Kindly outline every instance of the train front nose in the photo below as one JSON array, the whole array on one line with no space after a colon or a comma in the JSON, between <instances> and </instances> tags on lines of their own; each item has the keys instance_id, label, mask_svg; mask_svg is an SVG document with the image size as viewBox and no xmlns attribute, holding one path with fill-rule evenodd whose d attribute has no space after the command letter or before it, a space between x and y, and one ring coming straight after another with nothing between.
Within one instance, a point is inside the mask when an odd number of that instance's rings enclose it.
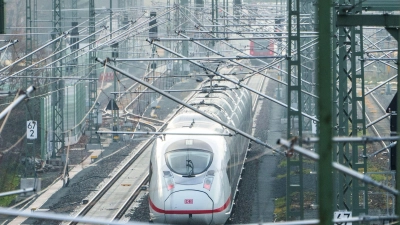
<instances>
[{"instance_id":1,"label":"train front nose","mask_svg":"<svg viewBox=\"0 0 400 225\"><path fill-rule=\"evenodd\" d=\"M191 190L189 191L178 191L173 193L166 199L164 203L165 215L165 219L167 223L178 224L209 224L212 222L214 205L212 200L205 192L199 191Z\"/></svg>"}]
</instances>

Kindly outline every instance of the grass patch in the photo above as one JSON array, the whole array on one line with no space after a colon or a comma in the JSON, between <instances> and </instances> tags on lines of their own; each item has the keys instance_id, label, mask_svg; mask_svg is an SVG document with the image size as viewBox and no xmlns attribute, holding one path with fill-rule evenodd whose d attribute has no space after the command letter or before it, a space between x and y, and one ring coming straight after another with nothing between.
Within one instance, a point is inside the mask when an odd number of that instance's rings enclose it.
<instances>
[{"instance_id":1,"label":"grass patch","mask_svg":"<svg viewBox=\"0 0 400 225\"><path fill-rule=\"evenodd\" d=\"M287 173L286 172L282 174L278 174L276 178L276 179L280 179L285 178L287 177ZM309 174L313 171L311 169L303 169L303 174ZM292 171L289 173L293 176L297 175L299 173L296 171Z\"/></svg>"},{"instance_id":2,"label":"grass patch","mask_svg":"<svg viewBox=\"0 0 400 225\"><path fill-rule=\"evenodd\" d=\"M275 199L274 203L275 207L274 211L275 221L285 221L286 219L286 197L283 197Z\"/></svg>"},{"instance_id":3,"label":"grass patch","mask_svg":"<svg viewBox=\"0 0 400 225\"><path fill-rule=\"evenodd\" d=\"M368 172L372 172L372 174L369 174L370 177L376 181L381 182L389 180L391 180L391 176L386 173L387 174L383 173L378 173L383 171L378 168L374 166L369 166L368 168ZM378 172L376 173L373 172Z\"/></svg>"},{"instance_id":4,"label":"grass patch","mask_svg":"<svg viewBox=\"0 0 400 225\"><path fill-rule=\"evenodd\" d=\"M20 182L20 178L17 176L13 174L3 176L5 177L4 183L5 185L2 191L0 192L5 192L13 190L16 190L18 187ZM5 207L9 206L13 200L14 200L17 195L9 195L11 196L0 197L0 206Z\"/></svg>"},{"instance_id":5,"label":"grass patch","mask_svg":"<svg viewBox=\"0 0 400 225\"><path fill-rule=\"evenodd\" d=\"M278 168L286 168L287 166L287 159L285 158L283 159L282 159L278 166Z\"/></svg>"}]
</instances>

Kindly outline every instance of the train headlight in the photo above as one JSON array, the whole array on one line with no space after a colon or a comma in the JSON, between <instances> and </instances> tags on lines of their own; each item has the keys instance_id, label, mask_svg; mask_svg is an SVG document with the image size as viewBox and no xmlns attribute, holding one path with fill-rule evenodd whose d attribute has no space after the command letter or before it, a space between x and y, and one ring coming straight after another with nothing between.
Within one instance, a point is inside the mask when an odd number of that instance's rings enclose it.
<instances>
[{"instance_id":1,"label":"train headlight","mask_svg":"<svg viewBox=\"0 0 400 225\"><path fill-rule=\"evenodd\" d=\"M164 177L166 184L168 190L172 190L174 187L174 180L172 175L170 171L163 171L164 175Z\"/></svg>"},{"instance_id":2,"label":"train headlight","mask_svg":"<svg viewBox=\"0 0 400 225\"><path fill-rule=\"evenodd\" d=\"M211 188L214 177L214 170L209 170L211 171L208 171L206 176L204 180L203 187L204 188L208 190L212 189Z\"/></svg>"}]
</instances>

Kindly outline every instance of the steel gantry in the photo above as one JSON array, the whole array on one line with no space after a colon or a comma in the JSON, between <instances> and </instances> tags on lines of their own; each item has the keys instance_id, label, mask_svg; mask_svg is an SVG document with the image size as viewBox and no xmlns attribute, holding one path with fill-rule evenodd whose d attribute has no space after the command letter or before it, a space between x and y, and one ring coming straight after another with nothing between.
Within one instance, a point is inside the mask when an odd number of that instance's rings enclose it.
<instances>
[{"instance_id":1,"label":"steel gantry","mask_svg":"<svg viewBox=\"0 0 400 225\"><path fill-rule=\"evenodd\" d=\"M31 52L32 52L33 46L33 36L32 32L33 28L32 13L32 1L30 0L26 0L26 29L25 27L26 35L26 52L27 58L26 56L25 62L27 66L32 65L32 55L29 55L28 54ZM24 89L29 86L30 80L29 82L27 78L26 83L28 83L29 84L25 84ZM28 77L31 71L31 70L27 69L26 74Z\"/></svg>"},{"instance_id":2,"label":"steel gantry","mask_svg":"<svg viewBox=\"0 0 400 225\"><path fill-rule=\"evenodd\" d=\"M337 115L333 122L333 132L334 136L350 136L355 137L361 135L366 135L365 111L364 90L364 70L363 51L363 31L362 26L349 27L347 26L339 26L334 30L333 61L333 83L335 88L333 90L333 101L336 105L333 108L333 115ZM368 199L367 186L361 182L343 174L335 172L334 175L337 182L335 186L336 190L336 210L341 210L350 211L355 215L366 214L368 211ZM363 173L367 173L367 159L360 155L366 155L366 144L354 142L348 143L344 142L342 143L336 143L333 154L333 160L352 169ZM352 0L340 0L337 5L337 10L333 15L350 15L361 14L362 10L358 1Z\"/></svg>"},{"instance_id":3,"label":"steel gantry","mask_svg":"<svg viewBox=\"0 0 400 225\"><path fill-rule=\"evenodd\" d=\"M187 20L189 4L189 0L180 0L180 7L181 5L180 11L182 14L182 18L186 21L184 22L183 22L181 26L182 30L186 30L187 26ZM181 46L182 48L182 54L187 57L189 56L189 42L182 42ZM182 67L181 72L183 72L183 75L188 75L189 73L189 63L185 61L182 62Z\"/></svg>"},{"instance_id":4,"label":"steel gantry","mask_svg":"<svg viewBox=\"0 0 400 225\"><path fill-rule=\"evenodd\" d=\"M365 116L365 110L364 99L365 95L364 90L364 66L363 43L362 32L363 26L379 26L384 27L398 42L397 50L399 50L399 41L400 15L389 15L387 11L396 11L400 10L400 1L384 0L381 1L370 1L363 3L352 1L340 1L336 8L337 11L334 23L339 30L338 32L339 36L332 42L338 41L338 66L332 68L339 70L337 71L333 70L341 76L341 70L343 70L342 75L347 76L348 83L341 84L340 81L345 82L343 79L338 78L333 81L339 80L339 87L337 97L340 102L340 96L352 99L353 108L348 107L353 110L353 114L357 113L355 106L357 102L362 105L362 116ZM352 211L356 215L363 213L368 215L368 203L367 186L348 179L343 181L339 181L339 185L344 183L344 188L350 188L350 193L345 193L339 186L337 204L338 208ZM360 155L365 155L365 144L357 144L340 143L338 152L344 154L343 157L353 156L347 162L340 162L357 171L366 173L366 158L360 158ZM357 136L357 131L361 130L365 135L365 117L360 118L355 115L350 114L347 119L352 126L348 128L352 133L347 136ZM399 165L396 168L396 189L400 189L400 182ZM400 199L397 195L395 205L395 214L400 215ZM368 11L382 11L381 14L374 12L368 15L361 13L363 9L368 9ZM346 57L349 62L348 65L339 61L342 57ZM348 96L339 94L350 88ZM397 76L397 91L400 85L399 76ZM400 154L396 154L396 160L400 162ZM359 86L363 90L357 90L358 93L354 93ZM400 147L398 144L396 152L400 151ZM359 65L360 69L356 70L355 65ZM397 127L399 127L400 120L397 120ZM396 60L399 65L399 54ZM346 103L347 100L343 100L339 103ZM342 129L339 123L338 132ZM345 114L338 111L339 116ZM340 52L345 47L346 52ZM397 98L398 105L400 101L400 98ZM342 150L341 146L347 147ZM350 68L345 66L351 66ZM345 112L345 109L341 109Z\"/></svg>"},{"instance_id":5,"label":"steel gantry","mask_svg":"<svg viewBox=\"0 0 400 225\"><path fill-rule=\"evenodd\" d=\"M301 95L302 83L300 41L300 0L288 0L287 6L288 14L288 31L288 37L287 41L288 47L287 52L288 56L287 63L287 91L286 95L288 104L287 111L287 134L288 138L297 137L302 138L303 118L301 113L303 108L302 101L302 93ZM286 215L286 219L291 220L304 219L304 204L303 177L303 159L302 155L287 156L287 174Z\"/></svg>"},{"instance_id":6,"label":"steel gantry","mask_svg":"<svg viewBox=\"0 0 400 225\"><path fill-rule=\"evenodd\" d=\"M78 18L78 13L77 8L78 10L77 3L78 0L71 0L72 11L71 14L73 20L77 20Z\"/></svg>"},{"instance_id":7,"label":"steel gantry","mask_svg":"<svg viewBox=\"0 0 400 225\"><path fill-rule=\"evenodd\" d=\"M28 55L25 60L25 65L28 66L32 65L32 55L28 54L32 52L33 46L33 26L32 15L33 11L32 6L32 0L26 0L26 55ZM37 108L36 103L38 102L37 99L33 99L25 104L29 108L26 112L26 121L33 120L38 121L37 116L37 110L32 110ZM25 143L25 157L35 157L35 153L36 147L35 149L36 140L26 138ZM24 177L30 177L36 175L35 170L35 164L30 165L28 164L29 160L25 160ZM22 84L23 90L30 86L34 84L33 78L29 78L33 70L29 69L25 73L27 78L24 79L25 84ZM39 125L36 122L35 126Z\"/></svg>"},{"instance_id":8,"label":"steel gantry","mask_svg":"<svg viewBox=\"0 0 400 225\"><path fill-rule=\"evenodd\" d=\"M52 86L51 102L52 108L52 157L54 158L60 151L64 149L64 130L63 113L64 91L64 80L55 80ZM62 20L61 13L61 0L53 0L53 27L52 40L56 39L60 35L62 35L61 24ZM52 48L53 52L59 52L53 56L53 62L61 58L62 58L62 53L57 51L62 48L62 38L58 41L54 42L54 43ZM61 78L63 73L62 60L57 64L53 65L53 77L57 77Z\"/></svg>"},{"instance_id":9,"label":"steel gantry","mask_svg":"<svg viewBox=\"0 0 400 225\"><path fill-rule=\"evenodd\" d=\"M300 49L301 63L301 79L306 82L302 82L302 89L309 93L314 93L315 81L315 56L316 48L314 45L310 45L316 38L302 36L300 41L302 48ZM315 26L316 22L315 15L315 7L314 0L301 0L300 3L300 25L300 30L306 32L311 32L315 31ZM316 115L315 105L316 99L310 95L302 93L302 111L310 115ZM310 135L312 130L313 122L312 120L304 120L303 131Z\"/></svg>"},{"instance_id":10,"label":"steel gantry","mask_svg":"<svg viewBox=\"0 0 400 225\"><path fill-rule=\"evenodd\" d=\"M173 26L175 30L179 30L181 25L180 10L181 4L180 6L181 0L175 0L174 3L176 9L174 12L174 22ZM181 64L173 64L173 74L180 73L178 72L182 71L182 67ZM183 52L182 42L176 42L175 49L178 52Z\"/></svg>"},{"instance_id":11,"label":"steel gantry","mask_svg":"<svg viewBox=\"0 0 400 225\"><path fill-rule=\"evenodd\" d=\"M90 43L89 50L90 48L89 55L89 77L93 79L97 78L95 59L96 57L96 51L94 51L96 38L93 34L95 33L95 0L89 0L89 36L90 34L89 43ZM90 134L89 141L92 144L100 144L100 137L96 132L98 128L97 123L97 109L93 109L89 114L88 129ZM89 88L88 92L89 100L89 107L95 106L97 97L97 80L89 81Z\"/></svg>"}]
</instances>

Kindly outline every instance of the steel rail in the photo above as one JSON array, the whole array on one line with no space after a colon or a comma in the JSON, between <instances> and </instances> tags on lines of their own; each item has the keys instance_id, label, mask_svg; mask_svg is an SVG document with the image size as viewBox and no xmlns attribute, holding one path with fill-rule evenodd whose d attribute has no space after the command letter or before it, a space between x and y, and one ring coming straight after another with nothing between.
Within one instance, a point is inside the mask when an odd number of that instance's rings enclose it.
<instances>
[{"instance_id":1,"label":"steel rail","mask_svg":"<svg viewBox=\"0 0 400 225\"><path fill-rule=\"evenodd\" d=\"M81 210L79 212L77 216L81 217L87 214L93 207L104 195L128 169L136 160L147 148L153 142L150 138L133 157L118 171L116 175L112 177L102 189L98 192L96 194L86 206ZM70 225L75 225L78 223L76 222L71 222Z\"/></svg>"},{"instance_id":2,"label":"steel rail","mask_svg":"<svg viewBox=\"0 0 400 225\"><path fill-rule=\"evenodd\" d=\"M142 190L141 187L149 182L149 174L147 174L147 176L143 179L138 188L134 191L132 193L129 198L125 201L123 205L118 211L115 216L114 215L112 221L119 220L123 217L128 210L132 204L137 198Z\"/></svg>"}]
</instances>

